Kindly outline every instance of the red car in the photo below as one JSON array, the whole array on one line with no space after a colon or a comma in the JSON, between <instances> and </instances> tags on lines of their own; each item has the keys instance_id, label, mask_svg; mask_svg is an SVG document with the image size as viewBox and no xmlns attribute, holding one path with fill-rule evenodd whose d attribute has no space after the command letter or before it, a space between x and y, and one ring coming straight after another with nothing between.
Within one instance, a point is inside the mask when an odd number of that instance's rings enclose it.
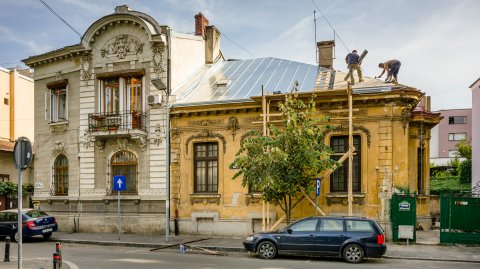
<instances>
[{"instance_id":1,"label":"red car","mask_svg":"<svg viewBox=\"0 0 480 269\"><path fill-rule=\"evenodd\" d=\"M53 232L57 232L58 228L55 217L49 215L42 211L37 210L33 209L23 209L22 212L23 234L23 238L32 236L41 235L46 239L50 238ZM17 219L18 209L11 209L9 210L5 210L0 212L0 236L10 236L13 241L18 241L18 230L17 226L18 224Z\"/></svg>"}]
</instances>

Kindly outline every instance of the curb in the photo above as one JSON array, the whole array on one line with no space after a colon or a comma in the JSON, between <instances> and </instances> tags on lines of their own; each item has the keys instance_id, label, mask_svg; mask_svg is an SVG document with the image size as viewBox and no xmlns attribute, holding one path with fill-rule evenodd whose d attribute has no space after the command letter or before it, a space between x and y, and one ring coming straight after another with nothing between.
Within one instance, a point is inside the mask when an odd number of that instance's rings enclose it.
<instances>
[{"instance_id":1,"label":"curb","mask_svg":"<svg viewBox=\"0 0 480 269\"><path fill-rule=\"evenodd\" d=\"M112 246L136 247L149 248L155 248L164 247L172 244L158 243L146 243L128 242L102 241L79 240L69 239L54 239L57 241L65 243L93 245ZM381 257L385 259L410 260L430 261L445 262L470 263L480 263L480 261L472 260L445 259L426 258L416 257L405 257L385 255ZM206 249L215 251L232 252L238 253L243 252L248 253L244 248L236 247L209 246L203 245L196 245L192 244L191 247L200 247Z\"/></svg>"}]
</instances>

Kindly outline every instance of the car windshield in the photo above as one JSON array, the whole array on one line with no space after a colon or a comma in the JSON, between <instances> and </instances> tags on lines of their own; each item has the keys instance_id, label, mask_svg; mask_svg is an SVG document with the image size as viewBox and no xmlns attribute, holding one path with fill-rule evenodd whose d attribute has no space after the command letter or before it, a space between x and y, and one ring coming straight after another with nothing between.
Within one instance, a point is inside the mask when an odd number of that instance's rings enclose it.
<instances>
[{"instance_id":1,"label":"car windshield","mask_svg":"<svg viewBox=\"0 0 480 269\"><path fill-rule=\"evenodd\" d=\"M24 214L32 218L34 218L47 216L49 215L42 211L32 210L27 212Z\"/></svg>"}]
</instances>

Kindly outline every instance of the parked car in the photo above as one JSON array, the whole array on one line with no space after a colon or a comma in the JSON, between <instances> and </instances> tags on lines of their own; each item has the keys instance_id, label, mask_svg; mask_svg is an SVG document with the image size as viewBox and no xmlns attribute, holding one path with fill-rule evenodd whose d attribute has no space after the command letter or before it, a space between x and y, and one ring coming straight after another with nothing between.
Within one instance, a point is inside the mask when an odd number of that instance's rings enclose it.
<instances>
[{"instance_id":1,"label":"parked car","mask_svg":"<svg viewBox=\"0 0 480 269\"><path fill-rule=\"evenodd\" d=\"M53 232L57 231L58 227L55 217L49 215L42 211L37 210L33 209L23 209L22 212L23 234L23 238L32 236L41 235L46 239L50 238ZM17 209L12 209L8 210L0 211L0 236L10 236L12 240L18 241L17 217L18 212Z\"/></svg>"},{"instance_id":2,"label":"parked car","mask_svg":"<svg viewBox=\"0 0 480 269\"><path fill-rule=\"evenodd\" d=\"M272 259L278 254L316 256L330 256L343 257L348 263L359 263L366 257L381 257L386 252L385 237L382 229L374 220L356 217L309 217L297 221L282 229L274 231L258 233L251 236L247 237L243 244L247 251L255 253L260 257L266 259Z\"/></svg>"}]
</instances>

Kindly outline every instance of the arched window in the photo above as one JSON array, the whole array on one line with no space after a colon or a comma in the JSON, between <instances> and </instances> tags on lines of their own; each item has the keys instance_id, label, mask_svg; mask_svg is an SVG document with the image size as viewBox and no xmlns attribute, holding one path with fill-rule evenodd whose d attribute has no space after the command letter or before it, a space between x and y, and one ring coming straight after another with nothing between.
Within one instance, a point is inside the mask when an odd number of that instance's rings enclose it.
<instances>
[{"instance_id":1,"label":"arched window","mask_svg":"<svg viewBox=\"0 0 480 269\"><path fill-rule=\"evenodd\" d=\"M136 156L132 152L126 151L119 151L113 155L111 159L111 163L110 188L113 190L113 180L112 180L114 176L126 176L126 191L122 191L122 194L137 194L137 165L138 165ZM116 192L112 191L112 194L116 194Z\"/></svg>"},{"instance_id":2,"label":"arched window","mask_svg":"<svg viewBox=\"0 0 480 269\"><path fill-rule=\"evenodd\" d=\"M64 155L59 155L55 160L54 164L53 179L53 184L54 194L57 195L68 195L69 172L68 167L68 160L66 156Z\"/></svg>"}]
</instances>

